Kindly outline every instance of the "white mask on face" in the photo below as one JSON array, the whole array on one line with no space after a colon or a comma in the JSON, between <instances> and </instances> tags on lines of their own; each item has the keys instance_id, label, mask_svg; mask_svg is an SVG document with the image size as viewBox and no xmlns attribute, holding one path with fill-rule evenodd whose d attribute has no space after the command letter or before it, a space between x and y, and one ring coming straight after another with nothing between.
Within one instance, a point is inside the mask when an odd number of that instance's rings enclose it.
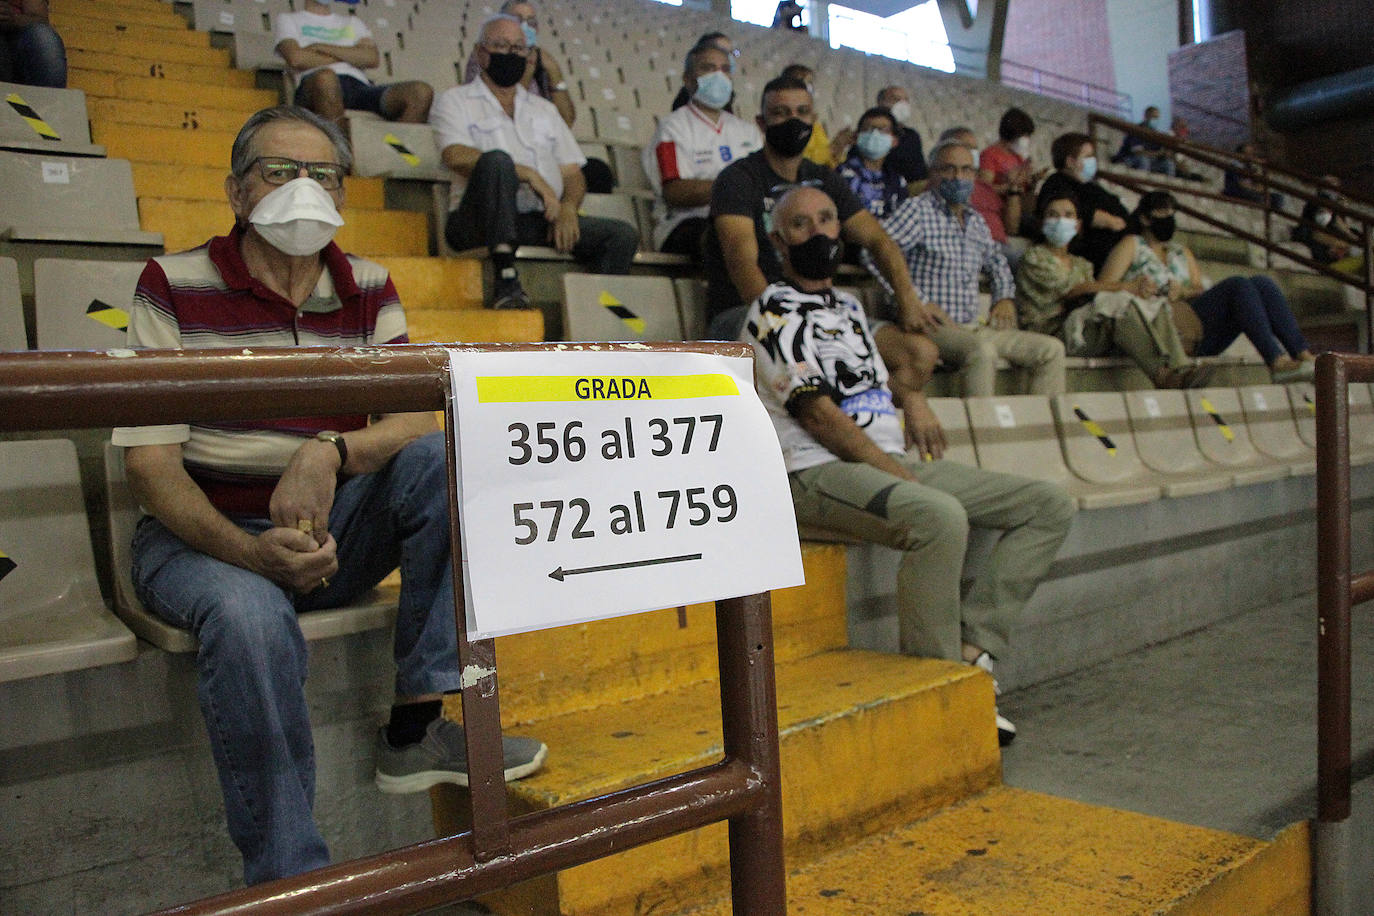
<instances>
[{"instance_id":1,"label":"white mask on face","mask_svg":"<svg viewBox=\"0 0 1374 916\"><path fill-rule=\"evenodd\" d=\"M1022 136L1013 141L1010 148L1014 153L1023 159L1027 158L1030 152L1031 142L1029 136Z\"/></svg>"},{"instance_id":2,"label":"white mask on face","mask_svg":"<svg viewBox=\"0 0 1374 916\"><path fill-rule=\"evenodd\" d=\"M910 103L906 100L901 100L890 106L890 110L895 120L901 124L905 124L911 115L911 108Z\"/></svg>"},{"instance_id":3,"label":"white mask on face","mask_svg":"<svg viewBox=\"0 0 1374 916\"><path fill-rule=\"evenodd\" d=\"M313 178L295 178L278 187L260 200L249 216L249 221L264 240L286 255L303 256L316 254L329 244L339 227L345 224L331 197Z\"/></svg>"}]
</instances>

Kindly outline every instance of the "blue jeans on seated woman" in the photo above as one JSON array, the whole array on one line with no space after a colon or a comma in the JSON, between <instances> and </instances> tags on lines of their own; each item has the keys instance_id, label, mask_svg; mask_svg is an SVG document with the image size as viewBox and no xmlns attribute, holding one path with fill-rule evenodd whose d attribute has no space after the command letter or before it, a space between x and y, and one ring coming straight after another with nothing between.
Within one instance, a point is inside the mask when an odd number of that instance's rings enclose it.
<instances>
[{"instance_id":1,"label":"blue jeans on seated woman","mask_svg":"<svg viewBox=\"0 0 1374 916\"><path fill-rule=\"evenodd\" d=\"M328 865L329 853L312 814L315 780L314 749L305 694L307 647L296 618L299 612L347 605L400 565L402 581L394 644L397 695L415 696L456 691L460 686L457 662L443 433L434 433L407 445L383 470L350 478L339 485L328 525L338 544L339 569L327 586L296 596L265 578L193 550L152 517L142 520L133 538L133 579L138 596L150 611L197 636L198 695L220 780L230 835L243 856L245 881L252 884ZM268 519L238 520L245 530L256 534L272 526Z\"/></svg>"},{"instance_id":2,"label":"blue jeans on seated woman","mask_svg":"<svg viewBox=\"0 0 1374 916\"><path fill-rule=\"evenodd\" d=\"M1267 364L1272 365L1283 353L1295 358L1310 347L1301 332L1282 292L1274 281L1265 275L1233 276L1219 282L1194 300L1191 305L1203 325L1203 335L1196 349L1197 356L1212 356L1222 353L1242 332L1251 341Z\"/></svg>"},{"instance_id":3,"label":"blue jeans on seated woman","mask_svg":"<svg viewBox=\"0 0 1374 916\"><path fill-rule=\"evenodd\" d=\"M64 43L57 32L47 23L35 23L12 32L0 33L0 81L52 88L65 88L67 84L67 61Z\"/></svg>"}]
</instances>

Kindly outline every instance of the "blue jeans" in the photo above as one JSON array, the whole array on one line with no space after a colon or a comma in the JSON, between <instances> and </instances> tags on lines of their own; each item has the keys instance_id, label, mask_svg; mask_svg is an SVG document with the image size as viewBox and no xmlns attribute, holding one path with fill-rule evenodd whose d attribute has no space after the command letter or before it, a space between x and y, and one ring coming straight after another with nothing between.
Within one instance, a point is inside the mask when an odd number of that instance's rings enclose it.
<instances>
[{"instance_id":1,"label":"blue jeans","mask_svg":"<svg viewBox=\"0 0 1374 916\"><path fill-rule=\"evenodd\" d=\"M1309 349L1282 292L1274 281L1266 276L1258 275L1253 277L1233 276L1219 282L1194 300L1192 306L1203 327L1203 335L1196 350L1198 356L1210 356L1222 353L1242 332L1252 342L1266 363L1271 364L1286 352L1293 357Z\"/></svg>"},{"instance_id":2,"label":"blue jeans","mask_svg":"<svg viewBox=\"0 0 1374 916\"><path fill-rule=\"evenodd\" d=\"M399 564L402 582L395 636L396 693L410 696L457 691L458 683L443 434L433 433L408 445L382 470L348 479L339 486L330 516L330 529L338 544L339 570L327 586L297 597L256 574L194 551L155 519L143 518L133 538L133 579L138 595L150 611L198 636L198 693L221 783L230 835L243 856L245 880L249 885L327 865L330 856L313 818L314 750L304 690L308 652L296 615L301 611L342 606L372 587ZM238 521L243 529L257 534L272 525L266 518Z\"/></svg>"},{"instance_id":3,"label":"blue jeans","mask_svg":"<svg viewBox=\"0 0 1374 916\"><path fill-rule=\"evenodd\" d=\"M0 34L0 81L54 88L65 88L67 83L67 63L65 46L56 30L46 23L36 23L11 32Z\"/></svg>"}]
</instances>

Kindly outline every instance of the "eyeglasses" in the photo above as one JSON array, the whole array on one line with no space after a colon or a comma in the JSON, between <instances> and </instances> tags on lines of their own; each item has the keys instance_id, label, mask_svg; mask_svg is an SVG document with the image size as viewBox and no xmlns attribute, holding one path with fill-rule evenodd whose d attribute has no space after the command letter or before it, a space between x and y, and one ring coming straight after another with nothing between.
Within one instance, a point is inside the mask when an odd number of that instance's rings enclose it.
<instances>
[{"instance_id":1,"label":"eyeglasses","mask_svg":"<svg viewBox=\"0 0 1374 916\"><path fill-rule=\"evenodd\" d=\"M525 45L515 45L508 42L500 41L495 42L483 42L483 46L491 53L498 54L504 54L509 53L524 57L528 56L530 48Z\"/></svg>"},{"instance_id":2,"label":"eyeglasses","mask_svg":"<svg viewBox=\"0 0 1374 916\"><path fill-rule=\"evenodd\" d=\"M282 185L297 178L303 170L307 177L317 182L326 190L337 190L341 188L345 171L340 164L328 162L305 162L283 157L258 157L249 164L250 170L254 164L258 166L263 180L272 185Z\"/></svg>"}]
</instances>

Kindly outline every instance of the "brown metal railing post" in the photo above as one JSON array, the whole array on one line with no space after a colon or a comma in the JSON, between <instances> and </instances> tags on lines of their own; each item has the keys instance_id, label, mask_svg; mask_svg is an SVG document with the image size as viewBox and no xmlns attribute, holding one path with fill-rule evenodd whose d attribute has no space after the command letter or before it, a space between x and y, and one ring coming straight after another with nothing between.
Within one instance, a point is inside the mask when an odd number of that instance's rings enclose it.
<instances>
[{"instance_id":1,"label":"brown metal railing post","mask_svg":"<svg viewBox=\"0 0 1374 916\"><path fill-rule=\"evenodd\" d=\"M1374 354L1374 225L1367 218L1363 224L1365 296L1366 336L1364 353L1369 354Z\"/></svg>"},{"instance_id":2,"label":"brown metal railing post","mask_svg":"<svg viewBox=\"0 0 1374 916\"><path fill-rule=\"evenodd\" d=\"M1318 814L1315 829L1314 897L1319 915L1347 914L1351 759L1350 738L1351 695L1350 690L1350 488L1348 379L1344 361L1333 353L1320 354L1316 366L1318 622Z\"/></svg>"},{"instance_id":3,"label":"brown metal railing post","mask_svg":"<svg viewBox=\"0 0 1374 916\"><path fill-rule=\"evenodd\" d=\"M717 631L724 747L727 760L738 759L748 764L762 784L762 798L755 808L729 820L729 834L733 911L736 916L769 916L786 913L776 695L772 675L773 659L770 597L763 594L717 602Z\"/></svg>"}]
</instances>

